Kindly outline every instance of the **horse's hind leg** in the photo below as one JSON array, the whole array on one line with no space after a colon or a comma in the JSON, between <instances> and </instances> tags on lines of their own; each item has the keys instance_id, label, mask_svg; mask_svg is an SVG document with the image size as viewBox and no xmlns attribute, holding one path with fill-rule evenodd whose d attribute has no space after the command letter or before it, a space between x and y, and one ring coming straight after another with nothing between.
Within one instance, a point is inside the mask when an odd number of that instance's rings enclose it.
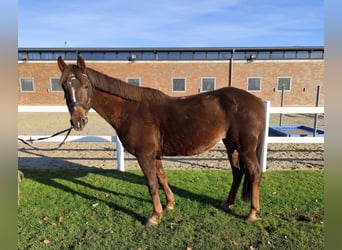
<instances>
[{"instance_id":1,"label":"horse's hind leg","mask_svg":"<svg viewBox=\"0 0 342 250\"><path fill-rule=\"evenodd\" d=\"M256 152L252 150L245 152L240 155L242 161L246 167L246 173L243 190L243 197L245 201L251 200L251 206L250 211L247 217L247 220L252 221L258 220L257 213L259 212L260 208L259 200L260 184L262 174L259 165L257 157Z\"/></svg>"},{"instance_id":2,"label":"horse's hind leg","mask_svg":"<svg viewBox=\"0 0 342 250\"><path fill-rule=\"evenodd\" d=\"M151 157L143 156L139 156L141 157L137 157L137 159L142 170L147 181L148 186L150 194L152 199L153 207L153 211L152 215L148 220L145 225L148 226L152 226L158 224L158 222L162 217L163 210L162 207L158 191L159 189L159 185L157 175L157 167L156 169L157 164L156 160Z\"/></svg>"},{"instance_id":3,"label":"horse's hind leg","mask_svg":"<svg viewBox=\"0 0 342 250\"><path fill-rule=\"evenodd\" d=\"M173 210L174 208L174 204L175 202L173 193L168 184L167 176L166 175L163 167L162 162L160 158L159 157L156 161L157 175L159 182L161 185L164 191L166 198L167 202L165 210Z\"/></svg>"},{"instance_id":4,"label":"horse's hind leg","mask_svg":"<svg viewBox=\"0 0 342 250\"><path fill-rule=\"evenodd\" d=\"M240 165L239 155L237 151L233 149L233 150L227 147L227 151L232 170L233 180L229 193L227 200L224 205L224 209L229 209L230 206L235 204L236 202L236 198L239 187L241 183L242 178L244 174L244 167Z\"/></svg>"}]
</instances>

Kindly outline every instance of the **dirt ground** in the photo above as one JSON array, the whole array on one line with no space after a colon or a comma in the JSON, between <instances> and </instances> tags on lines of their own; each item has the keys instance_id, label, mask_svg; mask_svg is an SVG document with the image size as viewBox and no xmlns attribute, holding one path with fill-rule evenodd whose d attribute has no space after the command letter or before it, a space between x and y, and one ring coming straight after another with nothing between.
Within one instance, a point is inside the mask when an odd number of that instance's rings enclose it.
<instances>
[{"instance_id":1,"label":"dirt ground","mask_svg":"<svg viewBox=\"0 0 342 250\"><path fill-rule=\"evenodd\" d=\"M88 168L117 169L115 143L105 142L98 143L80 142L68 142L58 150L49 151L33 149L18 141L18 165L19 169L35 168L43 168L47 169L56 168L75 169ZM277 144L268 145L267 170L281 170L324 169L324 144ZM42 135L40 136L50 135L65 128L69 127L69 114L65 113L18 113L18 135ZM230 167L225 149L222 143L220 143L207 152L193 157L163 157L163 164L166 169L229 169ZM85 129L81 132L72 131L71 135L114 135L115 131L96 113L89 113L89 121ZM283 125L306 125L312 128L314 123L313 115L296 114L292 115L283 115L282 122ZM125 170L138 169L139 167L135 157L125 152ZM44 148L50 148L55 147L60 143L46 142L37 142L34 145ZM280 115L271 115L270 122L271 125L279 125ZM324 117L319 115L318 124L318 128L324 130Z\"/></svg>"}]
</instances>

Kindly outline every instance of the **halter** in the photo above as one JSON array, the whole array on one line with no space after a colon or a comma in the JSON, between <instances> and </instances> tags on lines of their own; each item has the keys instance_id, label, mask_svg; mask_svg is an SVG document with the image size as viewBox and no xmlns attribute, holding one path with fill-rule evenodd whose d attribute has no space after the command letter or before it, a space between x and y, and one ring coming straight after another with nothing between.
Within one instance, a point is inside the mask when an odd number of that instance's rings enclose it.
<instances>
[{"instance_id":1,"label":"halter","mask_svg":"<svg viewBox=\"0 0 342 250\"><path fill-rule=\"evenodd\" d=\"M92 90L88 75L84 73L82 73L82 77L86 78L87 80L87 99L88 103L86 104L76 101L75 90L71 83L72 83L73 80L77 79L75 74L72 74L71 77L70 82L68 83L71 87L72 93L71 102L69 103L67 103L67 105L69 109L70 110L77 106L82 108L88 111L90 108L90 101L92 97Z\"/></svg>"}]
</instances>

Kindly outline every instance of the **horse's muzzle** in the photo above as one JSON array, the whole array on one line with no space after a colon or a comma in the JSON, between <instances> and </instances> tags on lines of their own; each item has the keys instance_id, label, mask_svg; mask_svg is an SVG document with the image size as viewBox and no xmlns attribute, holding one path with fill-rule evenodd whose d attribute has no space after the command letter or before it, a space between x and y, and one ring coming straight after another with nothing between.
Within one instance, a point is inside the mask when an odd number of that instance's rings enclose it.
<instances>
[{"instance_id":1,"label":"horse's muzzle","mask_svg":"<svg viewBox=\"0 0 342 250\"><path fill-rule=\"evenodd\" d=\"M70 121L71 125L76 131L80 131L83 130L83 129L87 123L88 122L88 118L86 117L82 118L79 118L81 119L75 120L71 119Z\"/></svg>"}]
</instances>

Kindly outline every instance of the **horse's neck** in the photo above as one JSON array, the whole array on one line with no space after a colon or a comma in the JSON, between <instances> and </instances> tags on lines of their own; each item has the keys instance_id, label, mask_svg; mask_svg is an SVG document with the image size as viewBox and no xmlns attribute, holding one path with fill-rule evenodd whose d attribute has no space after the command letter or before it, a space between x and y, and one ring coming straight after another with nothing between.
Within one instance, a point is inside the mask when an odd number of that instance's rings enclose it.
<instances>
[{"instance_id":1,"label":"horse's neck","mask_svg":"<svg viewBox=\"0 0 342 250\"><path fill-rule=\"evenodd\" d=\"M93 94L91 107L99 114L110 124L116 129L118 129L122 123L125 112L125 108L127 103L127 101L119 97L104 92L93 87Z\"/></svg>"}]
</instances>

